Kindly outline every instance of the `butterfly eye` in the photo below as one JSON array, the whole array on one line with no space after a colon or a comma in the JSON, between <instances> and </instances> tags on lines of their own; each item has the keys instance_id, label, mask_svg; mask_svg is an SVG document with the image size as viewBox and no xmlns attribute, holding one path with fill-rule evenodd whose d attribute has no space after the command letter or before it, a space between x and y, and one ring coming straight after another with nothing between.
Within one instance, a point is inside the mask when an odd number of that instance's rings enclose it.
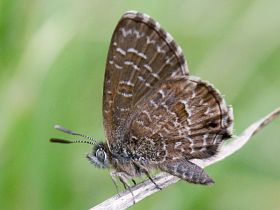
<instances>
[{"instance_id":1,"label":"butterfly eye","mask_svg":"<svg viewBox=\"0 0 280 210\"><path fill-rule=\"evenodd\" d=\"M96 155L97 159L101 162L104 162L105 158L106 160L106 155L104 151L105 150L99 149L96 151Z\"/></svg>"}]
</instances>

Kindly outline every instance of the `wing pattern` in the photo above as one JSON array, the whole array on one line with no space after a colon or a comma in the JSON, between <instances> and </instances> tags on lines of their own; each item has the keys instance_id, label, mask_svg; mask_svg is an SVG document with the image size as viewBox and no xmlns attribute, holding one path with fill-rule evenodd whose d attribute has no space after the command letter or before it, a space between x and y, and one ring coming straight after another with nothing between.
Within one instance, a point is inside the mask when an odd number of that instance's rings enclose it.
<instances>
[{"instance_id":1,"label":"wing pattern","mask_svg":"<svg viewBox=\"0 0 280 210\"><path fill-rule=\"evenodd\" d=\"M189 159L196 158L206 158L215 154L221 141L231 136L232 132L232 122L233 120L231 107L227 106L224 100L216 89L207 82L203 81L196 77L190 76L181 76L174 79L171 79L164 83L140 105L127 123L130 128L127 132L124 144L132 154L157 163L169 160L180 159L185 158Z\"/></svg>"}]
</instances>

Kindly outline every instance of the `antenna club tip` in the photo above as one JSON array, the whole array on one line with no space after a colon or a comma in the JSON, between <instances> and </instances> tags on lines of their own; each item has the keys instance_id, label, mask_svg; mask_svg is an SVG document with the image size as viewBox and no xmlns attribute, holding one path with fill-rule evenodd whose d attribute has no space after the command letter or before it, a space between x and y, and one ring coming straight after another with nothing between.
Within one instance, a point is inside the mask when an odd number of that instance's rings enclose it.
<instances>
[{"instance_id":1,"label":"antenna club tip","mask_svg":"<svg viewBox=\"0 0 280 210\"><path fill-rule=\"evenodd\" d=\"M48 140L51 142L56 143L62 143L66 144L73 143L73 142L68 140L56 138L52 138Z\"/></svg>"},{"instance_id":2,"label":"antenna club tip","mask_svg":"<svg viewBox=\"0 0 280 210\"><path fill-rule=\"evenodd\" d=\"M60 125L55 125L54 128L60 131L73 135L80 135L75 132Z\"/></svg>"},{"instance_id":3,"label":"antenna club tip","mask_svg":"<svg viewBox=\"0 0 280 210\"><path fill-rule=\"evenodd\" d=\"M60 129L62 127L59 125L54 125L55 130L56 129Z\"/></svg>"}]
</instances>

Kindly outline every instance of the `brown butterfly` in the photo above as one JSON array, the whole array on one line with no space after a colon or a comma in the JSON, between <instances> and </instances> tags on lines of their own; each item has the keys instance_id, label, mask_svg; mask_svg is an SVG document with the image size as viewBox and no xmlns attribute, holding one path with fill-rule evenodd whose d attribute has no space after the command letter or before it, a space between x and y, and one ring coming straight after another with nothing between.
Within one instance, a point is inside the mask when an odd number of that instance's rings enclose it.
<instances>
[{"instance_id":1,"label":"brown butterfly","mask_svg":"<svg viewBox=\"0 0 280 210\"><path fill-rule=\"evenodd\" d=\"M166 172L192 183L209 185L214 182L204 170L190 161L192 159L203 159L208 158L216 154L221 143L232 135L233 119L232 108L226 104L222 96L211 84L196 77L190 75L181 49L175 42L169 33L165 32L158 23L145 14L129 11L122 16L114 31L109 49L105 73L103 96L103 111L104 125L107 141L99 143L89 137L58 126L56 128L72 135L79 135L90 139L90 141L71 141L53 138L52 142L68 143L81 142L89 143L94 145L93 150L87 157L91 163L100 168L110 168L112 177L118 177L125 187L129 187L129 179L145 174L153 181L149 175L150 171L156 169Z\"/></svg>"}]
</instances>

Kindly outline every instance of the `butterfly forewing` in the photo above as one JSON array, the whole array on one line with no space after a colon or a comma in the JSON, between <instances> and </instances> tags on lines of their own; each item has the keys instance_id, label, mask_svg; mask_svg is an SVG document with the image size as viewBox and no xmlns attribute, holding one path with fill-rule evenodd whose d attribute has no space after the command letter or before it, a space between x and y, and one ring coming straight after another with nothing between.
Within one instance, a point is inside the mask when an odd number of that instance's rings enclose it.
<instances>
[{"instance_id":1,"label":"butterfly forewing","mask_svg":"<svg viewBox=\"0 0 280 210\"><path fill-rule=\"evenodd\" d=\"M104 125L109 146L113 153L120 153L123 146L124 136L130 128L128 122L136 108L145 102L147 97L150 97L159 86L170 78L174 78L178 76L188 75L188 70L181 49L174 41L172 37L161 28L159 24L146 15L135 12L127 12L120 20L113 34L109 50L106 67L104 84L103 107Z\"/></svg>"}]
</instances>

